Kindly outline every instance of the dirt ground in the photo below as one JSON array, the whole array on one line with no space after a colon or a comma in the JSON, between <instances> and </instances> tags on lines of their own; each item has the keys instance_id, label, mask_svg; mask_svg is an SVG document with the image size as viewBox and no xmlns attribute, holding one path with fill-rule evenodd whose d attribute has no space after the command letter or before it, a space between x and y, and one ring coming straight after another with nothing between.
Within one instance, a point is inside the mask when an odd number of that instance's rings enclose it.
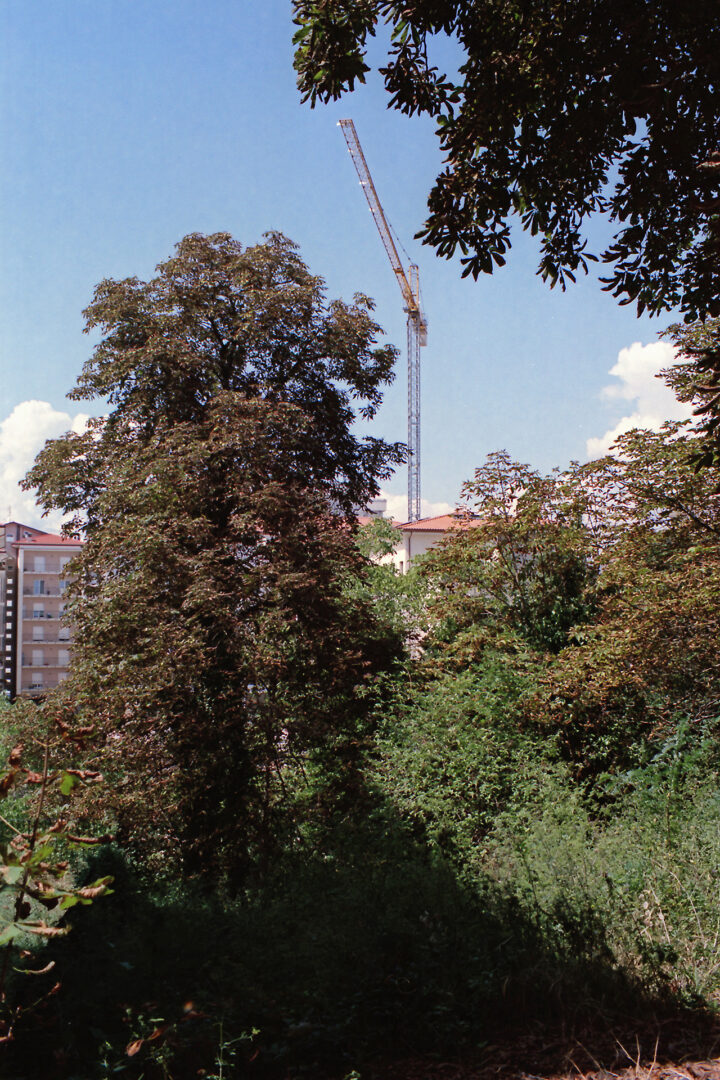
<instances>
[{"instance_id":1,"label":"dirt ground","mask_svg":"<svg viewBox=\"0 0 720 1080\"><path fill-rule=\"evenodd\" d=\"M698 1028L682 1019L648 1026L642 1030L596 1030L550 1040L541 1030L519 1038L499 1038L497 1045L488 1045L471 1060L437 1061L411 1058L380 1067L371 1074L371 1080L720 1080L720 1023Z\"/></svg>"},{"instance_id":2,"label":"dirt ground","mask_svg":"<svg viewBox=\"0 0 720 1080\"><path fill-rule=\"evenodd\" d=\"M454 1063L432 1063L425 1061L415 1061L399 1063L390 1071L377 1074L377 1080L426 1080L720 1080L720 1057L689 1061L664 1061L640 1057L630 1064L623 1066L619 1064L611 1068L603 1067L598 1061L589 1067L580 1063L583 1059L582 1047L578 1047L577 1061L573 1057L567 1069L536 1072L536 1065L526 1068L498 1060L491 1064L471 1066Z\"/></svg>"}]
</instances>

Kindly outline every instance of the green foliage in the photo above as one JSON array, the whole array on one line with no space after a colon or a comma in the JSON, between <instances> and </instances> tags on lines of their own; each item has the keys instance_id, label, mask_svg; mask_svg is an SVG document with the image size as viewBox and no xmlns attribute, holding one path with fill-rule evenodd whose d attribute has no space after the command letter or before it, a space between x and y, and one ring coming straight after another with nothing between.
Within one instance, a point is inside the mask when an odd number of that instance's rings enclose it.
<instances>
[{"instance_id":1,"label":"green foliage","mask_svg":"<svg viewBox=\"0 0 720 1080\"><path fill-rule=\"evenodd\" d=\"M594 603L592 586L596 574L588 558L588 546L581 504L563 477L542 477L527 466L514 463L505 452L492 454L462 491L467 517L428 557L422 568L432 584L439 640L451 641L473 628L483 627L488 641L515 635L537 650L557 652L567 644L572 627L590 617Z\"/></svg>"},{"instance_id":2,"label":"green foliage","mask_svg":"<svg viewBox=\"0 0 720 1080\"><path fill-rule=\"evenodd\" d=\"M599 1014L615 1033L624 1025L674 1017L688 1031L703 1014L702 1002L718 992L716 879L720 866L717 740L710 725L700 738L683 722L650 762L618 779L600 813L541 743L517 732L512 709L523 682L504 655L472 676L438 680L390 715L380 731L370 778L377 797L306 830L302 844L276 858L269 876L230 903L189 883L153 890L136 879L118 852L108 848L90 860L88 879L113 874L118 891L79 923L72 935L52 943L50 954L67 973L57 1019L31 1032L33 1063L54 1062L54 1076L189 1077L219 1071L234 1050L234 1069L269 1076L334 1076L370 1072L397 1057L473 1060L502 1031L519 1033L527 1023L559 1038ZM18 1062L30 1051L21 1040L13 1051Z\"/></svg>"},{"instance_id":3,"label":"green foliage","mask_svg":"<svg viewBox=\"0 0 720 1080\"><path fill-rule=\"evenodd\" d=\"M695 440L684 432L684 425L668 424L661 433L632 432L618 440L618 454L575 470L570 481L584 501L591 557L597 567L597 615L583 630L574 646L561 652L528 706L528 716L548 733L554 732L564 752L585 775L627 768L641 760L644 743L665 739L680 713L700 722L716 713L720 694L720 670L717 652L717 612L720 599L720 503L712 473L696 473L690 463Z\"/></svg>"},{"instance_id":4,"label":"green foliage","mask_svg":"<svg viewBox=\"0 0 720 1080\"><path fill-rule=\"evenodd\" d=\"M391 555L402 540L402 536L394 522L380 516L376 516L359 528L357 539L357 546L364 557L371 560L380 560Z\"/></svg>"},{"instance_id":5,"label":"green foliage","mask_svg":"<svg viewBox=\"0 0 720 1080\"><path fill-rule=\"evenodd\" d=\"M718 774L720 759L716 720L699 728L681 717L663 743L647 749L645 763L624 773L599 777L591 792L576 784L549 744L522 730L518 723L526 680L505 656L491 659L481 669L431 680L390 713L378 736L378 758L373 774L382 794L436 862L449 866L466 887L485 896L490 882L517 905L517 913L535 927L553 963L566 963L570 954L603 956L610 967L658 994L671 990L688 1002L713 999L720 993L716 948L718 924L715 882L720 864Z\"/></svg>"},{"instance_id":6,"label":"green foliage","mask_svg":"<svg viewBox=\"0 0 720 1080\"><path fill-rule=\"evenodd\" d=\"M404 646L411 652L417 651L418 645L428 627L428 588L421 572L422 559L416 559L404 573L398 571L390 560L391 555L401 541L397 528L391 521L379 517L360 527L357 537L358 550L368 561L362 574L352 577L348 584L348 595L370 604L378 621L397 637L399 650Z\"/></svg>"},{"instance_id":7,"label":"green foliage","mask_svg":"<svg viewBox=\"0 0 720 1080\"><path fill-rule=\"evenodd\" d=\"M670 986L688 1001L718 998L720 978L716 949L718 926L715 880L720 865L717 733L703 740L682 721L651 762L612 782L613 803L599 817L565 786L552 782L523 816L511 810L499 817L487 852L495 872L547 921L559 916L575 920L581 931L588 915L603 928L604 941L618 964L641 979L646 987Z\"/></svg>"},{"instance_id":8,"label":"green foliage","mask_svg":"<svg viewBox=\"0 0 720 1080\"><path fill-rule=\"evenodd\" d=\"M50 769L60 743L64 753L77 752L83 736L70 734L64 725L54 725L42 711L32 706L35 752L26 754L24 743L18 743L8 755L6 772L0 779L0 799L15 802L16 823L0 814L4 833L0 847L0 917L5 925L0 930L0 1045L15 1039L17 1026L59 989L53 962L38 965L40 950L47 942L67 934L71 927L63 921L66 912L77 905L90 906L97 898L111 894L112 876L106 875L79 886L72 878L69 857L73 851L97 844L95 837L79 835L71 820L69 796L77 785L95 785L103 779L96 770ZM26 762L40 754L39 772ZM28 795L20 801L16 797L24 788ZM43 740L40 736L45 725L49 727ZM51 812L55 796L56 816Z\"/></svg>"},{"instance_id":9,"label":"green foliage","mask_svg":"<svg viewBox=\"0 0 720 1080\"><path fill-rule=\"evenodd\" d=\"M669 424L659 433L632 431L619 440L616 455L546 479L498 454L475 477L474 517L430 555L426 568L436 620L425 656L398 690L379 731L373 777L381 793L415 837L473 893L498 890L539 935L545 964L561 966L560 983L571 977L572 957L592 956L645 991L688 1003L717 1002L720 992L716 882L720 860L718 703L720 696L717 644L719 507L715 477L691 467L696 440L682 424ZM561 602L555 611L581 611L582 621L555 624L563 632L554 651L538 613L552 611L554 595ZM596 1002L604 982L596 968L584 989ZM571 565L582 567L581 576L567 574Z\"/></svg>"},{"instance_id":10,"label":"green foliage","mask_svg":"<svg viewBox=\"0 0 720 1080\"><path fill-rule=\"evenodd\" d=\"M506 655L487 653L480 667L422 678L409 690L400 690L395 708L390 708L377 736L378 757L373 775L381 793L418 837L452 861L460 878L477 871L477 853L497 816L511 803L521 802L538 782L538 772L550 766L545 751L520 729L518 702L525 688L529 669Z\"/></svg>"},{"instance_id":11,"label":"green foliage","mask_svg":"<svg viewBox=\"0 0 720 1080\"><path fill-rule=\"evenodd\" d=\"M683 361L663 373L665 379L682 401L693 403L696 407L695 414L701 417L696 426L702 437L693 454L693 459L698 467L720 466L720 318L709 318L689 324L676 324L669 327L664 336L668 338L680 352Z\"/></svg>"},{"instance_id":12,"label":"green foliage","mask_svg":"<svg viewBox=\"0 0 720 1080\"><path fill-rule=\"evenodd\" d=\"M281 858L264 884L229 905L190 887L149 895L147 889L134 887L115 857L104 856L89 872L114 872L123 898L113 897L52 951L71 973L62 995L63 1021L34 1035L34 1062L51 1061L61 1047L64 1075L144 1077L149 1080L169 1074L182 1080L217 1069L224 1042L235 1044L237 1070L265 1076L344 1076L354 1069L364 1073L406 1054L449 1060L460 1051L469 1061L521 1012L534 1022L551 1021L557 1005L567 994L575 1003L578 1018L601 1005L610 1016L628 1009L634 1017L658 1006L658 1001L594 951L595 939L580 943L563 925L538 929L536 912L487 877L471 886L459 884L450 866L412 838L387 807L377 804L370 815L354 815L325 832L322 849ZM72 969L73 951L83 962ZM87 983L96 988L88 1000Z\"/></svg>"},{"instance_id":13,"label":"green foliage","mask_svg":"<svg viewBox=\"0 0 720 1080\"><path fill-rule=\"evenodd\" d=\"M303 98L314 103L339 98L369 71L364 58L379 21L388 23L391 36L387 65L381 69L392 106L409 115L425 114L435 119L444 165L429 198L430 217L419 235L446 258L460 248L465 274L477 275L503 265L511 243L510 217L517 216L526 230L540 237L542 278L563 287L599 257L609 268L603 285L622 301L654 312L678 307L691 318L718 313L718 123L720 116L720 37L715 0L700 0L688 11L671 0L522 0L434 0L408 6L395 0L367 0L363 2L295 0L295 65ZM606 214L617 228L605 252L591 253L584 227L588 217ZM435 36L449 36L463 55L458 71L444 73L431 63Z\"/></svg>"},{"instance_id":14,"label":"green foliage","mask_svg":"<svg viewBox=\"0 0 720 1080\"><path fill-rule=\"evenodd\" d=\"M591 780L606 771L624 770L641 761L645 745L667 736L677 713L701 720L715 713L720 695L716 615L720 598L720 504L712 473L697 473L690 464L697 440L682 424L669 424L659 433L632 431L618 441L617 454L546 478L510 460L506 454L492 455L464 491L473 515L431 552L423 569L428 581L432 627L426 659L446 671L484 663L484 656L504 651L521 671L528 653L535 655L521 706L524 727L552 740L581 776Z\"/></svg>"}]
</instances>

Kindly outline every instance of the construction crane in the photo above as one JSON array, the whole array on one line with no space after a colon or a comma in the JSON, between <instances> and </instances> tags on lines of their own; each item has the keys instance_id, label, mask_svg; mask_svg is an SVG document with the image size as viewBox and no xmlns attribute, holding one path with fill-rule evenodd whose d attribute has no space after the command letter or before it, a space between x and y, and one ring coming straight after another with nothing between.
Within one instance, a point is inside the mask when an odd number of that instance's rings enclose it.
<instances>
[{"instance_id":1,"label":"construction crane","mask_svg":"<svg viewBox=\"0 0 720 1080\"><path fill-rule=\"evenodd\" d=\"M420 348L427 344L427 322L420 305L419 271L417 265L409 264L409 275L405 271L378 196L352 119L341 119L339 123L377 228L401 290L407 315L408 421L408 521L417 521L421 516L421 487L420 454L421 443L420 406L421 379Z\"/></svg>"}]
</instances>

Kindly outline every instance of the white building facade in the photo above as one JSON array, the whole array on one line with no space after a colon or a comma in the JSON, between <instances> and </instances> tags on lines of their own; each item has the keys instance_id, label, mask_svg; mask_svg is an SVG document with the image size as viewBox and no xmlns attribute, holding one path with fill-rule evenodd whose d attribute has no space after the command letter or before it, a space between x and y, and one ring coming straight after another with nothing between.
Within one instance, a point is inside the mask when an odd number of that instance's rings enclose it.
<instances>
[{"instance_id":1,"label":"white building facade","mask_svg":"<svg viewBox=\"0 0 720 1080\"><path fill-rule=\"evenodd\" d=\"M407 573L413 560L437 545L450 531L472 527L474 519L454 513L421 519L397 525L398 535L398 543L393 553L382 561L391 562L399 573Z\"/></svg>"}]
</instances>

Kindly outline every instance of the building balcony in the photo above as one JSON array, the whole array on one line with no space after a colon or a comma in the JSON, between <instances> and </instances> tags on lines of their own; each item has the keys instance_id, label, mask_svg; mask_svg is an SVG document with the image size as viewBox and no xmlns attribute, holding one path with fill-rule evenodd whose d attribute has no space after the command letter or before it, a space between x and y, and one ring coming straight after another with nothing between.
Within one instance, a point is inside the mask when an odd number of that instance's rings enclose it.
<instances>
[{"instance_id":1,"label":"building balcony","mask_svg":"<svg viewBox=\"0 0 720 1080\"><path fill-rule=\"evenodd\" d=\"M22 657L20 665L22 669L33 670L53 668L54 669L67 669L69 665L69 659L62 663L58 662L58 658L48 659L38 663L29 661Z\"/></svg>"},{"instance_id":2,"label":"building balcony","mask_svg":"<svg viewBox=\"0 0 720 1080\"><path fill-rule=\"evenodd\" d=\"M22 644L25 648L34 646L39 648L48 645L54 645L69 646L74 643L74 639L70 637L48 636L39 639L30 637L23 639Z\"/></svg>"},{"instance_id":3,"label":"building balcony","mask_svg":"<svg viewBox=\"0 0 720 1080\"><path fill-rule=\"evenodd\" d=\"M47 663L43 664L25 664L21 665L21 670L26 671L32 670L35 671L42 669L44 671L54 671L61 672L59 671L67 672L69 668L69 664L50 664Z\"/></svg>"},{"instance_id":4,"label":"building balcony","mask_svg":"<svg viewBox=\"0 0 720 1080\"><path fill-rule=\"evenodd\" d=\"M60 564L59 562L54 561L46 563L44 570L30 566L24 566L23 571L24 575L31 575L35 576L40 575L62 575L65 571L65 566Z\"/></svg>"}]
</instances>

